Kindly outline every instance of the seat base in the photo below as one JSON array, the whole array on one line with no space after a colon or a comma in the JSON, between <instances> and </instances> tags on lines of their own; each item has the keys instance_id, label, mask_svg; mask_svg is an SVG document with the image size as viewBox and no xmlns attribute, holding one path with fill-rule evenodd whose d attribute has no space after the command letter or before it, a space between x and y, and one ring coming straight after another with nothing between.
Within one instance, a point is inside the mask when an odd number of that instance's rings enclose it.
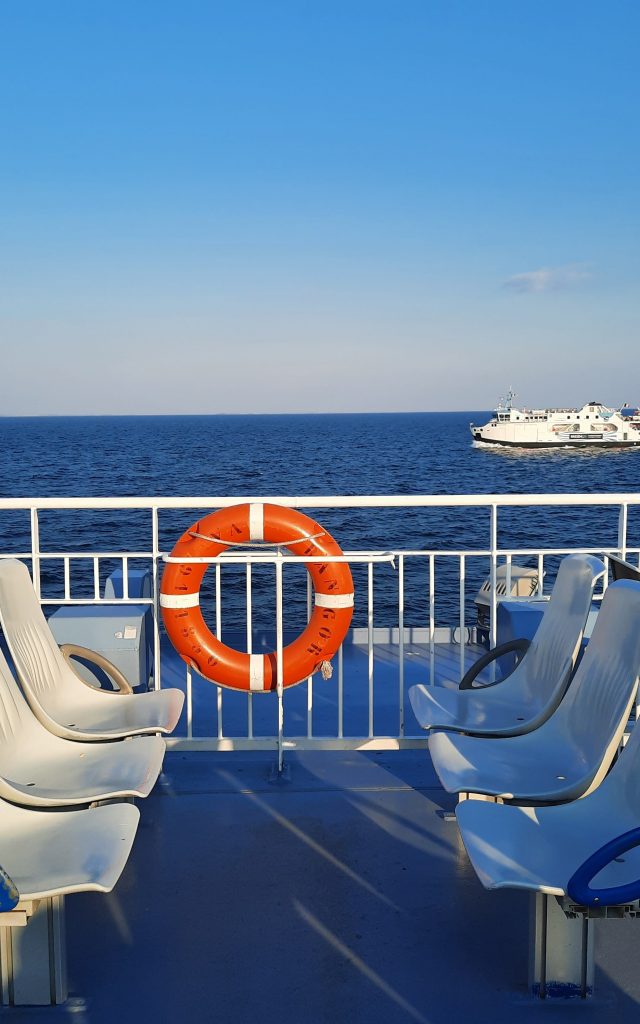
<instances>
[{"instance_id":1,"label":"seat base","mask_svg":"<svg viewBox=\"0 0 640 1024\"><path fill-rule=\"evenodd\" d=\"M0 989L2 1005L9 1006L30 1005L34 1006L59 1005L67 1000L66 944L63 895L19 903L14 911L0 916Z\"/></svg>"},{"instance_id":2,"label":"seat base","mask_svg":"<svg viewBox=\"0 0 640 1024\"><path fill-rule=\"evenodd\" d=\"M586 916L568 917L557 898L543 893L532 893L530 911L529 970L529 985L532 995L541 999L558 998L586 998L592 994L594 982L594 923Z\"/></svg>"}]
</instances>

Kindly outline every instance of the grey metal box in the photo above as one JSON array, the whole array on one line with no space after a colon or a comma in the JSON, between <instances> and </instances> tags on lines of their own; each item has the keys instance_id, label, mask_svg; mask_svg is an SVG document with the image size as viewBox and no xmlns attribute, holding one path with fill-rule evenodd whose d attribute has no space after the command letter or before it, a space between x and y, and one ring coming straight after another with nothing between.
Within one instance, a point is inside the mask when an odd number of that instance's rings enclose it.
<instances>
[{"instance_id":1,"label":"grey metal box","mask_svg":"<svg viewBox=\"0 0 640 1024\"><path fill-rule=\"evenodd\" d=\"M147 689L151 669L149 657L150 639L146 637L149 605L109 605L66 606L59 609L49 617L49 624L57 644L72 643L89 648L101 654L116 665L124 674L134 689ZM88 664L74 658L74 665L85 680L99 686L102 680L99 670L93 671Z\"/></svg>"}]
</instances>

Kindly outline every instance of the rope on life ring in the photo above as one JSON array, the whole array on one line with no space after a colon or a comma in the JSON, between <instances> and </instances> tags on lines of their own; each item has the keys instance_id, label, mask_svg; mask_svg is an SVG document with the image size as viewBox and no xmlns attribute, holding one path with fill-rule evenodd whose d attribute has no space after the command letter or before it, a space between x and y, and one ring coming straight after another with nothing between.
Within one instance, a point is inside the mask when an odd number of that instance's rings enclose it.
<instances>
[{"instance_id":1,"label":"rope on life ring","mask_svg":"<svg viewBox=\"0 0 640 1024\"><path fill-rule=\"evenodd\" d=\"M160 604L166 630L179 655L202 676L220 685L250 692L276 691L278 675L276 651L265 654L249 654L232 649L216 638L205 622L200 609L200 589L208 564L172 561L166 565L161 583ZM332 536L317 523L297 510L272 504L248 503L217 510L193 524L178 540L171 554L172 559L211 558L234 546L271 544L286 548L299 557L342 556L342 550ZM283 649L283 687L293 686L320 669L324 679L330 675L330 662L346 635L352 618L354 599L352 575L347 562L306 562L314 590L314 606L307 626L297 638Z\"/></svg>"}]
</instances>

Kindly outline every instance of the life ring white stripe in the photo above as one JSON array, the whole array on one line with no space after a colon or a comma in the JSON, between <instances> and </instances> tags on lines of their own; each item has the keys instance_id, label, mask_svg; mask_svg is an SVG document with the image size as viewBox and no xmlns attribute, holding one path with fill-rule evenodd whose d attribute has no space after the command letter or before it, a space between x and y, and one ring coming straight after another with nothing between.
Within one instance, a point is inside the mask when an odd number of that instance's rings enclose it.
<instances>
[{"instance_id":1,"label":"life ring white stripe","mask_svg":"<svg viewBox=\"0 0 640 1024\"><path fill-rule=\"evenodd\" d=\"M167 594L160 592L160 606L166 608L190 608L199 606L199 592L191 594Z\"/></svg>"},{"instance_id":2,"label":"life ring white stripe","mask_svg":"<svg viewBox=\"0 0 640 1024\"><path fill-rule=\"evenodd\" d=\"M264 540L264 505L260 503L251 503L249 507L249 530L250 540L255 541L260 541Z\"/></svg>"},{"instance_id":3,"label":"life ring white stripe","mask_svg":"<svg viewBox=\"0 0 640 1024\"><path fill-rule=\"evenodd\" d=\"M250 654L249 681L249 687L251 691L264 691L264 656L260 654L256 655Z\"/></svg>"},{"instance_id":4,"label":"life ring white stripe","mask_svg":"<svg viewBox=\"0 0 640 1024\"><path fill-rule=\"evenodd\" d=\"M354 606L354 594L331 594L315 593L315 605L319 607L334 608L348 608Z\"/></svg>"}]
</instances>

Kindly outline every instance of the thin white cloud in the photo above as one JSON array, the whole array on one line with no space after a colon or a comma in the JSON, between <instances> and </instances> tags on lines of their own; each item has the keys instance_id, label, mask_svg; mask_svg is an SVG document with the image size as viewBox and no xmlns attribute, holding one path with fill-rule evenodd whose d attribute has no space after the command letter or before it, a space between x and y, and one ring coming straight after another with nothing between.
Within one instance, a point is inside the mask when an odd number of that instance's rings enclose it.
<instances>
[{"instance_id":1,"label":"thin white cloud","mask_svg":"<svg viewBox=\"0 0 640 1024\"><path fill-rule=\"evenodd\" d=\"M505 281L503 287L519 293L538 293L561 290L576 286L592 278L593 274L586 264L576 263L558 267L543 267L539 269L514 275Z\"/></svg>"}]
</instances>

